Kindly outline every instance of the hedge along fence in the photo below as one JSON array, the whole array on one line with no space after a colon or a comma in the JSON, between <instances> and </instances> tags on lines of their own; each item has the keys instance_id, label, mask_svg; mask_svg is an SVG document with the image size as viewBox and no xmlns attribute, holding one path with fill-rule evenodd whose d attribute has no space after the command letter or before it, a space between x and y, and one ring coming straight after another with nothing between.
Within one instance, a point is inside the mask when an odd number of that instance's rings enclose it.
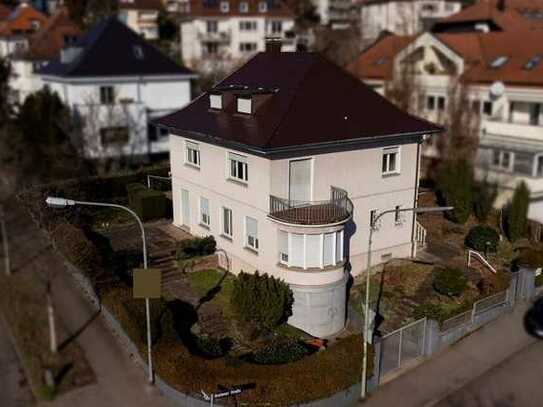
<instances>
[{"instance_id":1,"label":"hedge along fence","mask_svg":"<svg viewBox=\"0 0 543 407\"><path fill-rule=\"evenodd\" d=\"M126 188L129 206L134 210L143 221L147 221L155 219L166 218L170 218L172 215L172 201L162 192L154 190L148 189L142 184L138 183L127 184Z\"/></svg>"}]
</instances>

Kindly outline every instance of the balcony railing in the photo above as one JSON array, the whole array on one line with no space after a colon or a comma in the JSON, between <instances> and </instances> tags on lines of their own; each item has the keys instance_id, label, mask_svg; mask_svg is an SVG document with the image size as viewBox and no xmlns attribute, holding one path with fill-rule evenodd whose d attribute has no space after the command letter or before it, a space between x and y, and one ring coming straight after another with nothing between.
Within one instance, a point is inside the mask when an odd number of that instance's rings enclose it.
<instances>
[{"instance_id":1,"label":"balcony railing","mask_svg":"<svg viewBox=\"0 0 543 407\"><path fill-rule=\"evenodd\" d=\"M199 31L197 34L198 40L205 42L211 42L226 43L230 42L231 38L231 30L226 30L224 31L211 32L205 31Z\"/></svg>"},{"instance_id":2,"label":"balcony railing","mask_svg":"<svg viewBox=\"0 0 543 407\"><path fill-rule=\"evenodd\" d=\"M346 191L332 186L331 191L331 195L330 200L304 202L288 200L274 196L270 196L270 217L279 221L292 224L303 225L324 225L336 223L344 221L351 217L353 210L353 205L347 195Z\"/></svg>"}]
</instances>

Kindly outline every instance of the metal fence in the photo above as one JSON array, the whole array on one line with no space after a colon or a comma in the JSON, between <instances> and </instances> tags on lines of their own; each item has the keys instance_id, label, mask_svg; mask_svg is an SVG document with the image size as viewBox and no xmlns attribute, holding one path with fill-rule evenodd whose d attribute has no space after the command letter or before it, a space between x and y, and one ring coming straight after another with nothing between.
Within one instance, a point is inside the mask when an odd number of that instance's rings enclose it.
<instances>
[{"instance_id":1,"label":"metal fence","mask_svg":"<svg viewBox=\"0 0 543 407\"><path fill-rule=\"evenodd\" d=\"M427 318L422 318L382 337L380 341L381 349L380 353L379 374L380 377L402 367L407 362L423 355L424 351Z\"/></svg>"},{"instance_id":2,"label":"metal fence","mask_svg":"<svg viewBox=\"0 0 543 407\"><path fill-rule=\"evenodd\" d=\"M508 302L508 290L506 290L482 299L474 303L471 309L446 320L441 325L441 331L444 332L455 328L464 324L473 323L477 316L495 307L500 306Z\"/></svg>"}]
</instances>

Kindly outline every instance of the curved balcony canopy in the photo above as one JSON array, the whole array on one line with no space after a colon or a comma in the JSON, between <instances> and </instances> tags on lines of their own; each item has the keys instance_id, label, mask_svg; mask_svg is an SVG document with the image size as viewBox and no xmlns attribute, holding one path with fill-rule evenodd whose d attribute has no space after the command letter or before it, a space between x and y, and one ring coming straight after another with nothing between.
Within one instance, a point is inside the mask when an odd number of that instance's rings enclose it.
<instances>
[{"instance_id":1,"label":"curved balcony canopy","mask_svg":"<svg viewBox=\"0 0 543 407\"><path fill-rule=\"evenodd\" d=\"M331 196L329 200L304 202L285 199L270 195L270 210L269 217L276 220L286 223L298 225L325 225L337 223L348 220L352 215L353 209L353 205L351 201L348 197L346 191L335 187L331 187Z\"/></svg>"}]
</instances>

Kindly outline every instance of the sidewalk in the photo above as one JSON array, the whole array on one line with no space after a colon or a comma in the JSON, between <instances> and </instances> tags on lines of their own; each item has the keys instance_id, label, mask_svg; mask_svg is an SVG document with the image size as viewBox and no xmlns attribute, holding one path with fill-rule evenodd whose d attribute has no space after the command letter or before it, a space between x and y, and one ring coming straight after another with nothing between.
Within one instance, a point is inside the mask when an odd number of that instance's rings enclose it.
<instances>
[{"instance_id":1,"label":"sidewalk","mask_svg":"<svg viewBox=\"0 0 543 407\"><path fill-rule=\"evenodd\" d=\"M437 354L415 368L381 387L362 404L367 407L387 407L391 406L414 407L428 407L433 406L446 397L487 372L510 356L534 344L537 340L527 334L524 329L523 322L524 314L532 303L518 303L512 312L508 313L493 321L459 342Z\"/></svg>"},{"instance_id":2,"label":"sidewalk","mask_svg":"<svg viewBox=\"0 0 543 407\"><path fill-rule=\"evenodd\" d=\"M94 407L98 406L111 407L142 407L146 406L161 407L171 406L171 402L161 394L158 389L147 384L146 376L142 369L132 361L105 324L100 315L96 316L94 311L74 284L71 277L65 269L63 261L57 253L50 249L42 234L32 222L30 218L17 208L12 208L12 212L8 214L8 222L13 260L13 273L20 273L29 268L42 267L52 268L59 271L53 282L53 301L56 307L57 317L61 320L69 334L74 334L84 327L83 331L77 336L77 340L96 376L96 382L61 395L51 403L40 403L45 406L72 407ZM5 336L0 330L1 339ZM0 396L0 405L4 405Z\"/></svg>"}]
</instances>

